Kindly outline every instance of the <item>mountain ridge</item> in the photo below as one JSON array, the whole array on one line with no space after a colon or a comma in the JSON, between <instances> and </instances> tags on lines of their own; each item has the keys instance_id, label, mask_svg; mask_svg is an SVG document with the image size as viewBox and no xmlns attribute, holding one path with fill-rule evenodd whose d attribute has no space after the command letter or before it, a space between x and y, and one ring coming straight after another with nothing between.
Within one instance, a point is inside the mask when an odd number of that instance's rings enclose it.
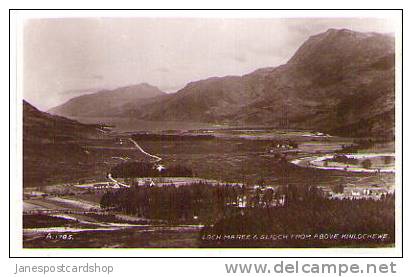
<instances>
[{"instance_id":1,"label":"mountain ridge","mask_svg":"<svg viewBox=\"0 0 412 277\"><path fill-rule=\"evenodd\" d=\"M241 76L212 77L190 83L175 93L147 99L138 103L126 103L114 114L138 119L160 121L187 121L234 125L268 125L279 128L314 129L349 136L362 136L370 132L371 136L380 135L391 137L394 133L394 122L390 122L394 108L395 45L393 36L384 34L355 32L347 29L330 29L325 32L311 36L301 45L287 63L276 67L262 68ZM370 131L361 130L362 122L366 122L364 129Z\"/></svg>"},{"instance_id":2,"label":"mountain ridge","mask_svg":"<svg viewBox=\"0 0 412 277\"><path fill-rule=\"evenodd\" d=\"M122 106L131 103L139 103L139 102L149 98L165 95L166 93L153 86L146 83L140 83L140 84L121 87L111 90L107 89L92 93L79 96L71 99L63 104L48 110L50 113L69 117L74 116L86 116L90 117L109 116L121 112Z\"/></svg>"},{"instance_id":3,"label":"mountain ridge","mask_svg":"<svg viewBox=\"0 0 412 277\"><path fill-rule=\"evenodd\" d=\"M197 91L187 92L188 86L175 94L186 94L185 100L178 100L180 96L176 96L174 101L187 103L172 103L175 110L183 114L175 114L168 112L171 100L159 103L154 107L141 107L146 120L161 120L166 117L184 121L188 118L215 123L241 124L261 124L284 128L317 129L333 133L350 125L357 126L360 120L367 121L368 118L394 110L394 37L375 33L360 33L347 30L330 29L326 32L310 37L296 52L286 64L263 72L255 71L237 78L239 88L233 87L220 96L219 86L230 85L231 76L213 79L216 84L212 91L208 86L197 87ZM371 130L371 135L378 135L383 133L372 131L388 128L384 135L390 137L394 132L394 124L383 119L374 121L373 125L382 126L365 126ZM249 100L243 96L246 101L237 106L232 97L234 92L243 91L252 96ZM343 134L352 136L365 135L365 131L353 129ZM197 101L200 90L206 95L207 102ZM190 109L182 109L186 105L191 105ZM200 111L197 115L190 110ZM215 93L214 102L210 96ZM202 86L201 80L197 85ZM197 94L196 98L190 94Z\"/></svg>"}]
</instances>

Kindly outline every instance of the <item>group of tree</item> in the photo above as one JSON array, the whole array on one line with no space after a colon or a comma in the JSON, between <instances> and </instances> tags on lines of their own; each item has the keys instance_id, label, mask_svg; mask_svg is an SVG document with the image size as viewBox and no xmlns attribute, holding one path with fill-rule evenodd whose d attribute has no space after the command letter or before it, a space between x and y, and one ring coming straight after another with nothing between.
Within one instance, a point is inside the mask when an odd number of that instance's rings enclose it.
<instances>
[{"instance_id":1,"label":"group of tree","mask_svg":"<svg viewBox=\"0 0 412 277\"><path fill-rule=\"evenodd\" d=\"M385 143L395 140L392 138L387 139L383 138L372 138L364 139L366 138L362 139L357 139L352 142L354 143L348 144L342 144L340 149L335 152L340 153L356 153L360 150L369 149L373 147L377 144Z\"/></svg>"},{"instance_id":2,"label":"group of tree","mask_svg":"<svg viewBox=\"0 0 412 277\"><path fill-rule=\"evenodd\" d=\"M305 186L299 187L295 185L286 185L278 186L274 188L262 186L252 189L248 189L244 186L229 184L213 184L205 182L199 182L180 186L177 186L173 184L165 186L137 185L127 188L114 191L109 191L104 194L101 199L100 204L102 208L113 208L124 213L152 219L160 219L172 221L192 221L193 217L203 222L207 222L212 221L225 214L235 211L241 206L248 208L268 208L276 206L286 206L309 199L320 199L325 196L321 190L314 186Z\"/></svg>"},{"instance_id":3,"label":"group of tree","mask_svg":"<svg viewBox=\"0 0 412 277\"><path fill-rule=\"evenodd\" d=\"M385 246L393 244L395 240L395 194L383 195L379 201L369 199L349 200L328 199L324 197L318 197L318 192L313 191L305 197L299 197L282 207L244 209L241 213L235 213L221 218L212 225L205 226L200 235L199 240L201 247L228 247L232 248L239 247L352 247ZM369 238L360 240L342 238L341 234L388 234L385 240L376 240ZM250 240L224 239L208 240L203 238L209 236L222 236L241 234L259 238ZM338 239L326 240L315 239L314 234L339 234ZM258 239L273 234L285 234L290 236L281 240ZM301 239L295 239L291 237L292 234L302 234L311 235L311 238Z\"/></svg>"},{"instance_id":4,"label":"group of tree","mask_svg":"<svg viewBox=\"0 0 412 277\"><path fill-rule=\"evenodd\" d=\"M272 140L270 144L270 146L275 148L284 146L289 147L293 149L299 148L298 147L298 143L290 139L287 139L283 140Z\"/></svg>"},{"instance_id":5,"label":"group of tree","mask_svg":"<svg viewBox=\"0 0 412 277\"><path fill-rule=\"evenodd\" d=\"M195 218L202 222L212 222L216 219L227 213L237 209L246 199L247 208L272 207L279 199L283 200L282 205L288 205L293 202L298 201L303 197L322 197L322 193L314 187L310 187L298 190L296 186L292 185L281 186L274 188L259 187L255 189L248 189L244 186L231 184L213 184L205 182L200 182L179 186L173 184L165 186L137 185L127 188L114 191L109 191L104 194L101 199L100 204L101 208L113 208L124 213L152 219L161 219L171 221L180 221L184 222L191 221Z\"/></svg>"},{"instance_id":6,"label":"group of tree","mask_svg":"<svg viewBox=\"0 0 412 277\"><path fill-rule=\"evenodd\" d=\"M367 169L371 168L372 164L372 161L370 159L366 159L362 161L361 164L363 168Z\"/></svg>"},{"instance_id":7,"label":"group of tree","mask_svg":"<svg viewBox=\"0 0 412 277\"><path fill-rule=\"evenodd\" d=\"M326 159L323 161L329 162L329 161L333 162L337 162L340 163L356 165L359 164L359 160L355 158L347 157L346 155L336 154L331 158L330 159Z\"/></svg>"},{"instance_id":8,"label":"group of tree","mask_svg":"<svg viewBox=\"0 0 412 277\"><path fill-rule=\"evenodd\" d=\"M249 189L244 186L228 184L220 185L202 182L181 186L170 185L160 186L140 185L114 191L108 191L102 196L100 204L102 208L110 208L128 214L151 219L163 220L172 223L200 223L206 226L202 231L200 235L244 234L257 235L280 234L314 234L319 233L354 234L388 234L388 238L384 241L366 240L362 241L341 239L324 241L311 239L305 240L287 239L279 241L269 240L246 241L242 240L200 240L201 247L321 247L354 246L384 243L390 244L394 242L394 208L395 194L382 195L381 200L363 199L351 200L328 199L322 189L315 186L282 185L273 189L263 186ZM284 199L284 204L278 207L270 204L281 195ZM247 196L247 206L239 209L239 202ZM337 186L334 190L343 191L344 186Z\"/></svg>"},{"instance_id":9,"label":"group of tree","mask_svg":"<svg viewBox=\"0 0 412 277\"><path fill-rule=\"evenodd\" d=\"M237 185L216 185L202 182L187 185L177 186L172 184L165 186L156 186L144 185L113 191L109 191L104 194L101 199L100 204L102 208L114 208L125 213L151 219L157 219L166 220L172 222L190 222L196 219L202 222L206 222L213 221L224 213L227 203L238 203L240 195L245 195L244 187Z\"/></svg>"},{"instance_id":10,"label":"group of tree","mask_svg":"<svg viewBox=\"0 0 412 277\"><path fill-rule=\"evenodd\" d=\"M363 168L368 169L372 167L372 161L369 159L362 160L361 162L358 159L354 158L348 157L345 155L340 154L336 154L332 157L334 158L325 159L323 164L324 166L328 166L329 164L329 162L335 162L353 165L358 165L360 163Z\"/></svg>"}]
</instances>

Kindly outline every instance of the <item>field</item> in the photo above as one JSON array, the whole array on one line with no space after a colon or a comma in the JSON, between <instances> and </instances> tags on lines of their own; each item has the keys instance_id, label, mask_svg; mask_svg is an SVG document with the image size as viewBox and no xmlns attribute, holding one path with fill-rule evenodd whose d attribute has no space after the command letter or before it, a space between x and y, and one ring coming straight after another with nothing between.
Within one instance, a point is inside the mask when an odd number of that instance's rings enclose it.
<instances>
[{"instance_id":1,"label":"field","mask_svg":"<svg viewBox=\"0 0 412 277\"><path fill-rule=\"evenodd\" d=\"M227 130L215 131L216 139L195 142L189 141L174 142L170 141L137 141L147 151L163 158L162 162L166 165L179 164L186 165L194 170L195 176L203 178L229 182L241 182L247 184L256 185L263 181L266 185L277 185L285 182L300 185L332 185L338 183L380 183L382 178L387 182L393 181L393 175L377 176L373 174L354 174L345 172L317 170L306 168L295 167L290 164L286 166L278 162L277 156L280 152L289 161L302 157L311 156L333 152L340 149L342 144L350 144L354 141L348 138L330 137L309 137L307 132L274 132L266 130L260 132L252 131L257 134L254 138L251 131L242 132ZM272 140L284 140L289 139L298 142L298 149L286 150L281 149L271 152L272 146ZM244 138L246 133L248 138Z\"/></svg>"},{"instance_id":2,"label":"field","mask_svg":"<svg viewBox=\"0 0 412 277\"><path fill-rule=\"evenodd\" d=\"M140 139L135 141L146 153L150 153L151 157L136 148L130 139L133 134L113 132L104 139L86 140L79 142L78 146L81 150L76 152L59 163L53 162L55 158L51 149L42 161L45 170L50 176L46 182L37 182L33 178L24 189L25 204L24 227L24 247L200 247L199 236L203 225L190 222L173 223L130 215L121 212L100 208L100 199L108 189L94 189L94 184L111 181L106 176L114 166L130 161L153 162L153 157L161 157L160 164L166 168L180 164L193 170L193 177L212 182L244 184L249 190L256 186L269 186L292 185L304 188L312 186L319 186L331 190L337 185L358 188L379 187L392 190L394 186L394 173L360 172L349 172L341 170L327 170L291 163L296 160L330 155L342 149L342 145L354 144L354 139L337 137L305 131L288 131L254 128L234 129L201 129L182 131L167 130L156 134L175 134L189 139L173 140ZM59 239L44 239L49 233L56 234L70 234L73 240ZM379 144L379 150L383 153L393 153L392 144ZM191 139L194 135L213 135L212 139ZM118 181L128 183L127 178ZM142 138L146 136L136 136Z\"/></svg>"}]
</instances>

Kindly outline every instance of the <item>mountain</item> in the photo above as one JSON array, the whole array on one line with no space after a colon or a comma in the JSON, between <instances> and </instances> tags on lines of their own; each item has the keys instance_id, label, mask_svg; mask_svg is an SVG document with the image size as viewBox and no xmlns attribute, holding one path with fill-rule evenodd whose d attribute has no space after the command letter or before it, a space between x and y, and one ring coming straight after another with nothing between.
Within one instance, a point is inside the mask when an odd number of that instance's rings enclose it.
<instances>
[{"instance_id":1,"label":"mountain","mask_svg":"<svg viewBox=\"0 0 412 277\"><path fill-rule=\"evenodd\" d=\"M154 121L180 121L225 124L237 126L250 125L264 125L279 128L290 128L314 130L346 136L380 136L392 138L394 134L395 87L395 44L393 35L355 32L345 29L330 29L325 32L309 37L301 46L286 64L276 67L263 68L242 76L215 77L190 83L174 94L165 94L147 85L142 85L158 93L148 93L152 97L143 99L137 98L138 93L131 93L124 97L119 97L125 89L95 93L75 98L63 105L53 109L51 112L67 116L115 116ZM134 100L129 99L130 95L137 96Z\"/></svg>"},{"instance_id":2,"label":"mountain","mask_svg":"<svg viewBox=\"0 0 412 277\"><path fill-rule=\"evenodd\" d=\"M112 90L104 90L94 93L73 98L65 103L49 110L50 113L69 117L73 116L80 117L101 117L118 115L122 116L123 112L123 106L127 104L130 105L140 105L145 99L165 95L165 93L158 89L158 88L145 83L119 88Z\"/></svg>"},{"instance_id":3,"label":"mountain","mask_svg":"<svg viewBox=\"0 0 412 277\"><path fill-rule=\"evenodd\" d=\"M73 141L84 138L95 138L101 136L101 133L104 133L104 127L96 124L83 124L76 121L59 116L53 115L40 111L25 100L23 100L23 139L28 142L35 143L55 143Z\"/></svg>"},{"instance_id":4,"label":"mountain","mask_svg":"<svg viewBox=\"0 0 412 277\"><path fill-rule=\"evenodd\" d=\"M275 68L264 68L243 76L231 76L208 79L190 83L175 94L133 107L135 116L141 119L162 121L164 120L191 121L238 125L268 125L281 128L291 128L314 129L349 136L360 136L375 135L394 136L394 82L395 71L394 36L375 33L361 33L348 30L329 29L325 32L311 37L302 45L287 63ZM130 114L126 109L123 113Z\"/></svg>"},{"instance_id":5,"label":"mountain","mask_svg":"<svg viewBox=\"0 0 412 277\"><path fill-rule=\"evenodd\" d=\"M23 180L25 186L38 186L54 180L70 180L78 177L87 175L84 164L88 163L93 155L92 151L87 151L82 142L83 140L100 138L104 136L106 131L104 126L83 124L63 117L53 115L40 111L23 99Z\"/></svg>"}]
</instances>

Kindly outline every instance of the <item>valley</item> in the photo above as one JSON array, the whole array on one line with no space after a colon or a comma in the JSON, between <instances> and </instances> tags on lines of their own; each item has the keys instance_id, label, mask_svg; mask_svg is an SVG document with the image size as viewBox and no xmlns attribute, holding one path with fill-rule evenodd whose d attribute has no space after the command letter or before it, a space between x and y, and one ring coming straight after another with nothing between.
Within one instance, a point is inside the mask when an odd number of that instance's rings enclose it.
<instances>
[{"instance_id":1,"label":"valley","mask_svg":"<svg viewBox=\"0 0 412 277\"><path fill-rule=\"evenodd\" d=\"M275 67L261 68L240 76L213 77L190 82L176 92L166 93L154 86L144 83L107 90L97 90L77 97L43 112L23 99L23 247L28 248L254 248L394 247L395 242L395 205L396 191L395 176L399 172L395 165L401 155L395 151L395 102L395 44L393 35L352 31L347 29L329 29L324 32L308 37L286 63ZM341 234L338 240L319 240L319 234ZM239 234L263 239L251 240L236 240ZM349 234L361 234L364 240L351 240ZM283 241L266 239L289 233ZM308 235L309 240L297 240L295 234Z\"/></svg>"},{"instance_id":2,"label":"valley","mask_svg":"<svg viewBox=\"0 0 412 277\"><path fill-rule=\"evenodd\" d=\"M314 167L296 166L294 161L330 155L342 149L342 145L354 144L354 139L337 137L315 132L292 130L281 130L255 127L255 128L204 129L183 131L151 132L149 137L146 130L135 135L114 132L107 134L107 139L83 141L83 147L89 151L98 151L100 163L105 165L103 170L93 169L85 178L75 181L63 178L59 181L52 184L35 187L31 186L24 189L24 227L23 231L25 247L194 247L199 247L199 235L207 220L202 218L173 221L132 215L120 210L102 207L101 200L105 193L125 190L123 183L126 187L135 186L176 187L202 183L220 185L244 186L249 190L254 191L256 186L277 187L287 184L302 187L315 186L331 192L337 183L347 188L347 195L333 196L347 198L353 197L352 192L362 189L381 189L380 194L394 193L394 173L373 171L357 172L338 170L324 170ZM193 169L193 177L165 177L115 178L116 183L107 175L111 168L131 161L146 161L161 164L166 168L178 164ZM70 239L44 239L50 234L54 236L58 234L70 237ZM164 140L173 133L185 138L181 140ZM297 144L296 148L288 148L279 142L293 142ZM193 137L206 135L208 139L192 139ZM364 194L360 199L374 198ZM390 143L385 143L390 152ZM155 135L161 139L152 140Z\"/></svg>"}]
</instances>

